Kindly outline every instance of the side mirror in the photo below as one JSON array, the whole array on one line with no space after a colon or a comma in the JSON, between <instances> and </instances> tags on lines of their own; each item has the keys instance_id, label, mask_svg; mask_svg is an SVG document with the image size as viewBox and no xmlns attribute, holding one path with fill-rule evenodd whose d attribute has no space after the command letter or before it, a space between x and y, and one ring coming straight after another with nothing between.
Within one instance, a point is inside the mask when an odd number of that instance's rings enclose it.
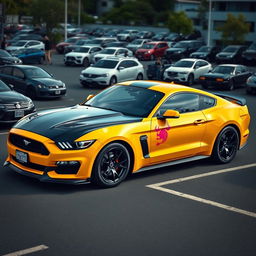
<instances>
[{"instance_id":1,"label":"side mirror","mask_svg":"<svg viewBox=\"0 0 256 256\"><path fill-rule=\"evenodd\" d=\"M93 94L91 94L87 96L86 101L87 101L94 97L96 95Z\"/></svg>"},{"instance_id":2,"label":"side mirror","mask_svg":"<svg viewBox=\"0 0 256 256\"><path fill-rule=\"evenodd\" d=\"M160 112L161 113L157 114L157 118L159 119L174 118L178 118L180 117L180 113L178 111L169 109L162 113Z\"/></svg>"},{"instance_id":3,"label":"side mirror","mask_svg":"<svg viewBox=\"0 0 256 256\"><path fill-rule=\"evenodd\" d=\"M119 71L126 69L124 67L120 66L118 68Z\"/></svg>"}]
</instances>

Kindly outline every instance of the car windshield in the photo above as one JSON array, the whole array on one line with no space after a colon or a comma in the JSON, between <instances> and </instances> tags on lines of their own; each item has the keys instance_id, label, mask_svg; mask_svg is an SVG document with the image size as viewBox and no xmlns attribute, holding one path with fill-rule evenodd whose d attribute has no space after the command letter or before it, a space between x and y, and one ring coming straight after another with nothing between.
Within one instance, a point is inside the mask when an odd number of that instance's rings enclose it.
<instances>
[{"instance_id":1,"label":"car windshield","mask_svg":"<svg viewBox=\"0 0 256 256\"><path fill-rule=\"evenodd\" d=\"M211 49L211 47L203 46L199 48L198 52L209 52Z\"/></svg>"},{"instance_id":2,"label":"car windshield","mask_svg":"<svg viewBox=\"0 0 256 256\"><path fill-rule=\"evenodd\" d=\"M83 44L88 43L92 40L87 39L89 40L80 40L76 42L76 45L85 45Z\"/></svg>"},{"instance_id":3,"label":"car windshield","mask_svg":"<svg viewBox=\"0 0 256 256\"><path fill-rule=\"evenodd\" d=\"M155 46L155 44L145 44L140 48L145 49L153 49Z\"/></svg>"},{"instance_id":4,"label":"car windshield","mask_svg":"<svg viewBox=\"0 0 256 256\"><path fill-rule=\"evenodd\" d=\"M114 54L116 50L114 49L105 49L101 51L100 54Z\"/></svg>"},{"instance_id":5,"label":"car windshield","mask_svg":"<svg viewBox=\"0 0 256 256\"><path fill-rule=\"evenodd\" d=\"M112 60L108 60L102 59L100 60L93 65L92 67L101 68L112 69L116 67L118 63L118 61Z\"/></svg>"},{"instance_id":6,"label":"car windshield","mask_svg":"<svg viewBox=\"0 0 256 256\"><path fill-rule=\"evenodd\" d=\"M215 73L229 74L233 73L233 72L235 68L236 67L228 66L216 66L213 70L212 72Z\"/></svg>"},{"instance_id":7,"label":"car windshield","mask_svg":"<svg viewBox=\"0 0 256 256\"><path fill-rule=\"evenodd\" d=\"M190 45L188 43L182 42L178 42L180 43L176 43L173 47L174 48L186 48Z\"/></svg>"},{"instance_id":8,"label":"car windshield","mask_svg":"<svg viewBox=\"0 0 256 256\"><path fill-rule=\"evenodd\" d=\"M103 40L101 39L95 39L91 40L90 44L101 44Z\"/></svg>"},{"instance_id":9,"label":"car windshield","mask_svg":"<svg viewBox=\"0 0 256 256\"><path fill-rule=\"evenodd\" d=\"M69 38L64 42L70 43L74 43L78 40L75 38Z\"/></svg>"},{"instance_id":10,"label":"car windshield","mask_svg":"<svg viewBox=\"0 0 256 256\"><path fill-rule=\"evenodd\" d=\"M24 41L17 41L17 42L12 44L12 46L23 46L28 42Z\"/></svg>"},{"instance_id":11,"label":"car windshield","mask_svg":"<svg viewBox=\"0 0 256 256\"><path fill-rule=\"evenodd\" d=\"M190 68L194 65L194 61L182 60L178 61L172 66L177 67L183 67Z\"/></svg>"},{"instance_id":12,"label":"car windshield","mask_svg":"<svg viewBox=\"0 0 256 256\"><path fill-rule=\"evenodd\" d=\"M142 41L141 39L137 39L133 41L132 40L131 44L135 45L139 45L143 42Z\"/></svg>"},{"instance_id":13,"label":"car windshield","mask_svg":"<svg viewBox=\"0 0 256 256\"><path fill-rule=\"evenodd\" d=\"M24 71L27 77L30 78L51 78L51 75L42 69L41 68L33 67L28 67L24 69Z\"/></svg>"},{"instance_id":14,"label":"car windshield","mask_svg":"<svg viewBox=\"0 0 256 256\"><path fill-rule=\"evenodd\" d=\"M164 93L144 88L132 86L115 85L106 89L85 103L83 105L88 105L94 107L113 110L119 112L123 113L124 115L142 117L147 117L151 112L156 105L162 98L164 95Z\"/></svg>"},{"instance_id":15,"label":"car windshield","mask_svg":"<svg viewBox=\"0 0 256 256\"><path fill-rule=\"evenodd\" d=\"M5 83L0 80L0 92L11 91L11 90Z\"/></svg>"},{"instance_id":16,"label":"car windshield","mask_svg":"<svg viewBox=\"0 0 256 256\"><path fill-rule=\"evenodd\" d=\"M229 52L227 53L234 52L235 52L239 49L235 47L228 47L224 49L223 52Z\"/></svg>"},{"instance_id":17,"label":"car windshield","mask_svg":"<svg viewBox=\"0 0 256 256\"><path fill-rule=\"evenodd\" d=\"M1 50L0 51L0 56L3 57L11 57L11 56L7 51Z\"/></svg>"},{"instance_id":18,"label":"car windshield","mask_svg":"<svg viewBox=\"0 0 256 256\"><path fill-rule=\"evenodd\" d=\"M73 51L75 52L88 53L90 49L91 48L85 47L76 47Z\"/></svg>"}]
</instances>

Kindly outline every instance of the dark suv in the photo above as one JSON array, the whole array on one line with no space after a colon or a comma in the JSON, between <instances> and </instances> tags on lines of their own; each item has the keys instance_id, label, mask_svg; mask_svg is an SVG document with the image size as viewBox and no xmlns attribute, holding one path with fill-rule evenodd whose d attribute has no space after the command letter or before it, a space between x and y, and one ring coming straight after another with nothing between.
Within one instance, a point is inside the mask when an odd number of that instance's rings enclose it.
<instances>
[{"instance_id":1,"label":"dark suv","mask_svg":"<svg viewBox=\"0 0 256 256\"><path fill-rule=\"evenodd\" d=\"M193 52L197 51L200 47L204 45L204 42L200 40L182 40L184 41L177 42L174 46L170 48L165 51L165 56L164 56L168 61L177 60L188 57Z\"/></svg>"},{"instance_id":2,"label":"dark suv","mask_svg":"<svg viewBox=\"0 0 256 256\"><path fill-rule=\"evenodd\" d=\"M251 44L247 50L246 50L242 53L242 57L246 64L254 64L255 66L256 62L256 42L255 42Z\"/></svg>"}]
</instances>

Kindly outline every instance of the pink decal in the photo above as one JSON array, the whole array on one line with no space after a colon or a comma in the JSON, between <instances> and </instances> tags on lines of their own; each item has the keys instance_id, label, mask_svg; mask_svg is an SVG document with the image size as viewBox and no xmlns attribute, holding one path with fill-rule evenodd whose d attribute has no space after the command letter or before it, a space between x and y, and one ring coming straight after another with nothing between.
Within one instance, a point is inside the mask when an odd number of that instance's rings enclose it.
<instances>
[{"instance_id":1,"label":"pink decal","mask_svg":"<svg viewBox=\"0 0 256 256\"><path fill-rule=\"evenodd\" d=\"M157 137L156 138L157 141L156 145L158 146L165 142L166 142L166 141L168 138L168 131L170 130L170 126L168 124L168 127L161 128L157 127L155 129Z\"/></svg>"}]
</instances>

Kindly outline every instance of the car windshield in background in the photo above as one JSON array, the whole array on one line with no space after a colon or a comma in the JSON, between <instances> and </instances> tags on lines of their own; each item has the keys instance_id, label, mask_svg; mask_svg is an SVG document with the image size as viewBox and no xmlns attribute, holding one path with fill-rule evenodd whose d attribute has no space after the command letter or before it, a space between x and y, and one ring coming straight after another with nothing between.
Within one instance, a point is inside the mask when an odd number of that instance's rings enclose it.
<instances>
[{"instance_id":1,"label":"car windshield in background","mask_svg":"<svg viewBox=\"0 0 256 256\"><path fill-rule=\"evenodd\" d=\"M228 66L216 66L213 70L212 72L215 73L230 74L234 72L234 67Z\"/></svg>"},{"instance_id":2,"label":"car windshield in background","mask_svg":"<svg viewBox=\"0 0 256 256\"><path fill-rule=\"evenodd\" d=\"M182 67L191 68L193 66L194 62L193 61L189 61L181 60L182 61L177 61L174 65L174 67Z\"/></svg>"},{"instance_id":3,"label":"car windshield in background","mask_svg":"<svg viewBox=\"0 0 256 256\"><path fill-rule=\"evenodd\" d=\"M3 57L11 57L11 55L7 52L3 50L0 50L0 56Z\"/></svg>"},{"instance_id":4,"label":"car windshield in background","mask_svg":"<svg viewBox=\"0 0 256 256\"><path fill-rule=\"evenodd\" d=\"M88 53L90 48L86 47L77 47L72 51L77 52Z\"/></svg>"},{"instance_id":5,"label":"car windshield in background","mask_svg":"<svg viewBox=\"0 0 256 256\"><path fill-rule=\"evenodd\" d=\"M95 39L91 40L90 44L101 44L103 40L99 39Z\"/></svg>"},{"instance_id":6,"label":"car windshield in background","mask_svg":"<svg viewBox=\"0 0 256 256\"><path fill-rule=\"evenodd\" d=\"M172 47L175 48L186 48L190 45L187 43L177 43Z\"/></svg>"},{"instance_id":7,"label":"car windshield in background","mask_svg":"<svg viewBox=\"0 0 256 256\"><path fill-rule=\"evenodd\" d=\"M93 67L100 68L112 69L116 67L118 63L118 61L111 60L107 60L101 59L103 60L100 60L93 65Z\"/></svg>"},{"instance_id":8,"label":"car windshield in background","mask_svg":"<svg viewBox=\"0 0 256 256\"><path fill-rule=\"evenodd\" d=\"M152 49L156 46L153 44L145 44L140 48L145 49Z\"/></svg>"},{"instance_id":9,"label":"car windshield in background","mask_svg":"<svg viewBox=\"0 0 256 256\"><path fill-rule=\"evenodd\" d=\"M248 49L251 50L256 50L256 43L252 43Z\"/></svg>"},{"instance_id":10,"label":"car windshield in background","mask_svg":"<svg viewBox=\"0 0 256 256\"><path fill-rule=\"evenodd\" d=\"M24 71L27 77L30 78L51 78L50 74L49 74L45 71L42 69L34 67L27 67L29 68L25 68Z\"/></svg>"},{"instance_id":11,"label":"car windshield in background","mask_svg":"<svg viewBox=\"0 0 256 256\"><path fill-rule=\"evenodd\" d=\"M70 43L74 43L78 40L74 38L73 38L68 38L65 42Z\"/></svg>"},{"instance_id":12,"label":"car windshield in background","mask_svg":"<svg viewBox=\"0 0 256 256\"><path fill-rule=\"evenodd\" d=\"M12 44L12 46L24 46L26 43L26 41L17 41L17 42Z\"/></svg>"},{"instance_id":13,"label":"car windshield in background","mask_svg":"<svg viewBox=\"0 0 256 256\"><path fill-rule=\"evenodd\" d=\"M116 85L106 89L85 103L83 105L88 105L93 107L107 109L122 113L129 116L147 117L151 112L156 105L162 98L164 95L164 93L152 90L139 87L131 86L126 86Z\"/></svg>"},{"instance_id":14,"label":"car windshield in background","mask_svg":"<svg viewBox=\"0 0 256 256\"><path fill-rule=\"evenodd\" d=\"M0 80L0 92L11 91L11 90L5 83Z\"/></svg>"},{"instance_id":15,"label":"car windshield in background","mask_svg":"<svg viewBox=\"0 0 256 256\"><path fill-rule=\"evenodd\" d=\"M114 49L105 49L101 51L100 54L114 54L116 50Z\"/></svg>"},{"instance_id":16,"label":"car windshield in background","mask_svg":"<svg viewBox=\"0 0 256 256\"><path fill-rule=\"evenodd\" d=\"M203 46L199 48L198 52L209 52L211 49L211 47Z\"/></svg>"},{"instance_id":17,"label":"car windshield in background","mask_svg":"<svg viewBox=\"0 0 256 256\"><path fill-rule=\"evenodd\" d=\"M143 42L142 41L141 39L137 39L133 41L132 40L131 44L138 45L139 45Z\"/></svg>"},{"instance_id":18,"label":"car windshield in background","mask_svg":"<svg viewBox=\"0 0 256 256\"><path fill-rule=\"evenodd\" d=\"M227 53L231 52L235 52L239 49L235 47L229 47L225 49L224 48L223 52L229 52Z\"/></svg>"}]
</instances>

